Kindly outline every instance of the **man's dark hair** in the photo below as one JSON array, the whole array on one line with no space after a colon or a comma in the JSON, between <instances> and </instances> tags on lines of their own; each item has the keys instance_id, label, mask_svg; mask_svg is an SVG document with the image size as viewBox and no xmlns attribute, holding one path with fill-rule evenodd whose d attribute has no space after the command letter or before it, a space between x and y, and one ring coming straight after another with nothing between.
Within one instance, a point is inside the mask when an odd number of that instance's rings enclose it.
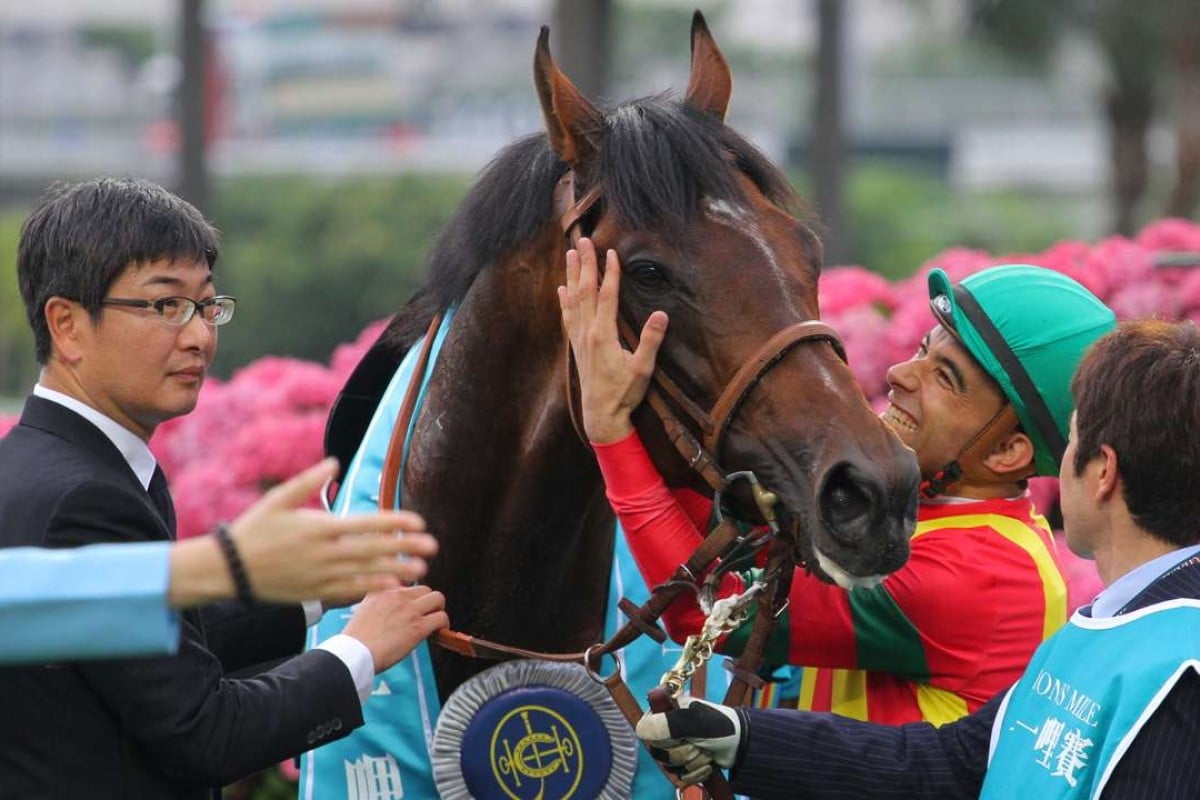
<instances>
[{"instance_id":1,"label":"man's dark hair","mask_svg":"<svg viewBox=\"0 0 1200 800\"><path fill-rule=\"evenodd\" d=\"M1180 547L1200 542L1200 371L1200 330L1190 322L1139 321L1125 323L1098 341L1083 358L1071 385L1076 401L1076 449L1073 467L1077 476L1105 443L1115 451L1119 473L1123 482L1123 498L1137 524L1159 539Z\"/></svg>"},{"instance_id":2,"label":"man's dark hair","mask_svg":"<svg viewBox=\"0 0 1200 800\"><path fill-rule=\"evenodd\" d=\"M211 269L218 255L219 234L195 207L159 186L141 179L102 179L56 186L42 198L22 226L18 250L18 283L34 338L38 363L46 364L50 356L51 339L44 312L46 301L56 296L79 302L95 320L102 310L101 300L126 267L162 260L206 260Z\"/></svg>"}]
</instances>

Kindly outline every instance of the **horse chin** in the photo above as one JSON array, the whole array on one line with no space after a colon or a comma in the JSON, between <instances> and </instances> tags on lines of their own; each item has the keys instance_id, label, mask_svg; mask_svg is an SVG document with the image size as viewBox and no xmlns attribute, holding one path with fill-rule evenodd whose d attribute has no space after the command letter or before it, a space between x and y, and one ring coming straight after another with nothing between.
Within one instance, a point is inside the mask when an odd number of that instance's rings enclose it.
<instances>
[{"instance_id":1,"label":"horse chin","mask_svg":"<svg viewBox=\"0 0 1200 800\"><path fill-rule=\"evenodd\" d=\"M837 557L822 549L815 540L825 533L819 527L820 521L811 515L789 509L783 513L781 520L785 523L783 530L793 544L797 563L802 564L816 577L824 582L834 584L847 591L857 588L871 588L879 584L886 575L875 573L863 575L854 573L851 567L840 562Z\"/></svg>"},{"instance_id":2,"label":"horse chin","mask_svg":"<svg viewBox=\"0 0 1200 800\"><path fill-rule=\"evenodd\" d=\"M858 588L872 588L880 583L883 579L884 575L855 576L842 567L832 558L821 552L819 548L813 546L812 550L816 561L816 571L819 576L828 580L848 591Z\"/></svg>"}]
</instances>

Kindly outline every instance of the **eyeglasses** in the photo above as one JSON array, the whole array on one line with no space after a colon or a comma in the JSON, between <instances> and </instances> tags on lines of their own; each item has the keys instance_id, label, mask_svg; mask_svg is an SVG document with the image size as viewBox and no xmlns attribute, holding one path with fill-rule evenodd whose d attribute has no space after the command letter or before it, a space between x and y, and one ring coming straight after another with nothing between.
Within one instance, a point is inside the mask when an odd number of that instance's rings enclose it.
<instances>
[{"instance_id":1,"label":"eyeglasses","mask_svg":"<svg viewBox=\"0 0 1200 800\"><path fill-rule=\"evenodd\" d=\"M171 296L153 300L118 298L106 298L101 300L101 305L143 308L152 308L168 324L175 326L183 326L189 323L198 310L203 320L211 326L222 326L233 318L237 300L231 296L217 296L201 301L181 296Z\"/></svg>"}]
</instances>

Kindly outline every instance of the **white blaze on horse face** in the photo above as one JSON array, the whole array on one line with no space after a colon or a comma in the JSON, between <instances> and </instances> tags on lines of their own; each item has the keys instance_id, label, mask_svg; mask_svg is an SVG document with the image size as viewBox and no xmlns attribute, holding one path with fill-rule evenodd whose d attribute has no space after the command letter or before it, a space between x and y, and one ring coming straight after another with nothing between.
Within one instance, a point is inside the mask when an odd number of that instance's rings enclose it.
<instances>
[{"instance_id":1,"label":"white blaze on horse face","mask_svg":"<svg viewBox=\"0 0 1200 800\"><path fill-rule=\"evenodd\" d=\"M708 217L718 224L731 228L743 235L755 244L779 285L781 298L789 310L799 318L804 318L792 299L786 276L775 253L767 241L760 227L744 207L734 205L722 200L711 200L707 201Z\"/></svg>"}]
</instances>

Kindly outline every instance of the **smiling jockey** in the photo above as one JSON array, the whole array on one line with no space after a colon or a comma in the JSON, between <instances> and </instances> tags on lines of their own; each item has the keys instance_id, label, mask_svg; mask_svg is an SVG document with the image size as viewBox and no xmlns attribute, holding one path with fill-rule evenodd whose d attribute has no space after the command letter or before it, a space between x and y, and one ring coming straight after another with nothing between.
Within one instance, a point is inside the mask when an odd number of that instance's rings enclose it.
<instances>
[{"instance_id":1,"label":"smiling jockey","mask_svg":"<svg viewBox=\"0 0 1200 800\"><path fill-rule=\"evenodd\" d=\"M1085 348L1116 325L1113 313L1079 283L1058 273L1033 266L1011 265L984 270L954 286L943 271L934 269L927 278L935 324L911 359L888 370L889 404L882 417L918 458L924 480L909 563L879 583L844 590L797 569L788 604L767 648L767 664L804 666L797 691L799 707L894 724L923 719L941 725L971 712L1018 678L1037 646L1067 621L1067 592L1049 525L1033 506L1024 481L1033 475L1057 475L1072 409L1069 380ZM611 331L620 270L609 268L600 284L594 248L586 240L568 260L567 288L560 291L564 319L579 366L584 423L606 483L608 497L621 522L644 580L652 587L668 579L699 543L711 517L711 501L689 490L669 490L652 463L631 423L631 411L642 401L649 371L668 324L660 311L647 320L637 352L627 353ZM674 639L700 632L704 617L695 601L678 601L663 619ZM718 596L740 592L756 577L753 571L723 577ZM749 622L723 642L723 651L735 655L746 644Z\"/></svg>"}]
</instances>

